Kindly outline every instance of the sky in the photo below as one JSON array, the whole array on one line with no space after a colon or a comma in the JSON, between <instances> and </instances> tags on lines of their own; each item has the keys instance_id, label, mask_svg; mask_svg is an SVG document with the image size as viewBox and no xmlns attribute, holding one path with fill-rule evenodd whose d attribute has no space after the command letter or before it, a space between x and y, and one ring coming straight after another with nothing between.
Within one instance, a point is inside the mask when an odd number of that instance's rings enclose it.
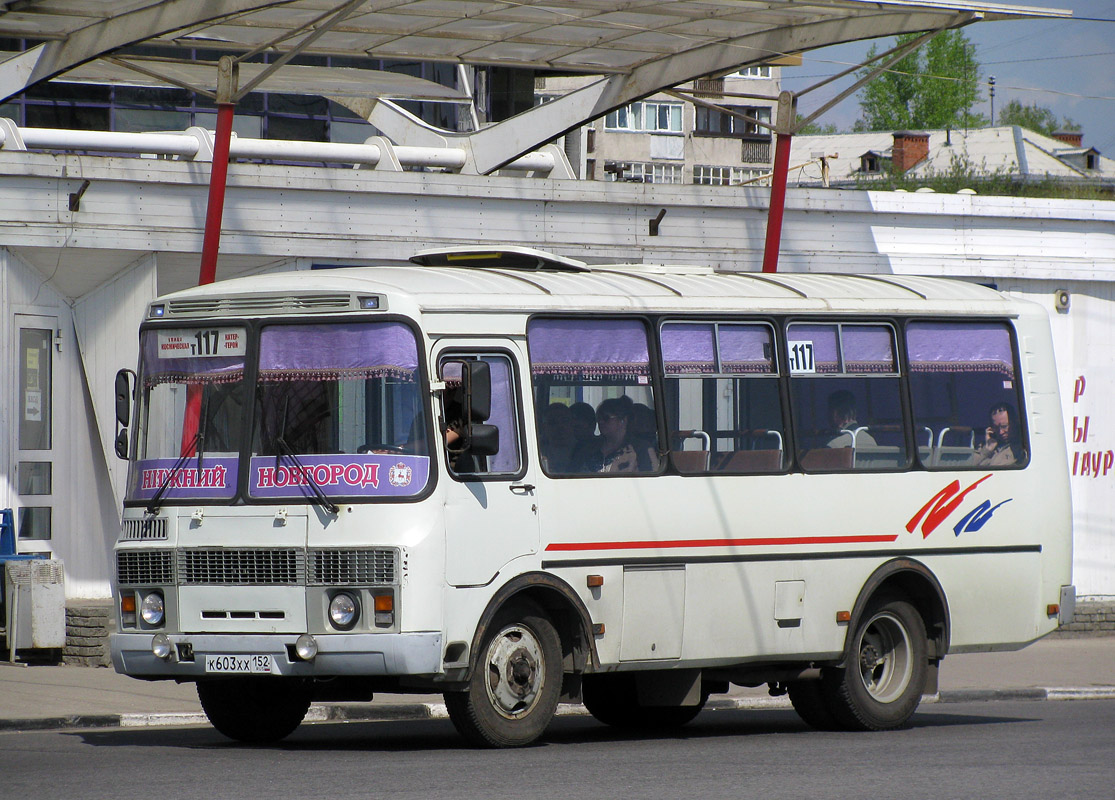
<instances>
[{"instance_id":1,"label":"sky","mask_svg":"<svg viewBox=\"0 0 1115 800\"><path fill-rule=\"evenodd\" d=\"M981 21L963 29L966 36L976 47L976 57L981 69L981 103L975 110L990 117L987 77L996 78L994 105L996 116L1010 99L1050 108L1061 122L1067 117L1082 127L1084 146L1092 146L1108 157L1115 157L1115 0L1001 0L1008 5L1072 10L1072 20ZM804 53L802 67L782 68L782 88L797 92L862 60L872 42L865 42L824 48ZM816 121L820 124L834 123L840 131L849 131L860 114L858 95L852 95ZM811 113L815 108L849 86L853 79L845 79L803 96L798 103L798 117ZM890 48L894 39L876 39L878 53Z\"/></svg>"}]
</instances>

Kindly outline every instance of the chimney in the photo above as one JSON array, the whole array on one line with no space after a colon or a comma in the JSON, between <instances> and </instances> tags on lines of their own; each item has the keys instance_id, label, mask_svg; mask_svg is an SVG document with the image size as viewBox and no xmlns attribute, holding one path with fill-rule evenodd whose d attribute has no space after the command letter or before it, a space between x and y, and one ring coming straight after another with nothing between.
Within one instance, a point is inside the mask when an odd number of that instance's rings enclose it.
<instances>
[{"instance_id":1,"label":"chimney","mask_svg":"<svg viewBox=\"0 0 1115 800\"><path fill-rule=\"evenodd\" d=\"M929 133L910 131L897 131L893 133L892 166L895 172L902 174L927 157L929 152Z\"/></svg>"},{"instance_id":2,"label":"chimney","mask_svg":"<svg viewBox=\"0 0 1115 800\"><path fill-rule=\"evenodd\" d=\"M1053 132L1052 137L1075 148L1082 147L1083 132L1079 131L1060 130Z\"/></svg>"}]
</instances>

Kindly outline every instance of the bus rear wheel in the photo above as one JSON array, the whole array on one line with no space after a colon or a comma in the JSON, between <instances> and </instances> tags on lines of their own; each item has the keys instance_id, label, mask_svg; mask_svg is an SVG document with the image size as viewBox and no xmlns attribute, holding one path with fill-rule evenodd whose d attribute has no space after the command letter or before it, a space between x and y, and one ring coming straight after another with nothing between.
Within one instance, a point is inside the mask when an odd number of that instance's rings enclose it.
<instances>
[{"instance_id":1,"label":"bus rear wheel","mask_svg":"<svg viewBox=\"0 0 1115 800\"><path fill-rule=\"evenodd\" d=\"M552 623L534 605L520 604L501 611L495 618L483 640L478 658L465 691L445 693L446 706L451 720L458 731L474 745L485 747L515 747L529 744L542 735L556 711L562 684L562 652L560 639Z\"/></svg>"},{"instance_id":2,"label":"bus rear wheel","mask_svg":"<svg viewBox=\"0 0 1115 800\"><path fill-rule=\"evenodd\" d=\"M844 668L826 670L821 681L827 709L842 727L849 730L885 730L901 727L909 721L919 704L926 685L928 670L926 633L924 622L915 608L904 600L888 600L871 605L863 615L850 640Z\"/></svg>"},{"instance_id":3,"label":"bus rear wheel","mask_svg":"<svg viewBox=\"0 0 1115 800\"><path fill-rule=\"evenodd\" d=\"M704 707L710 694L703 690L698 704L690 706L643 706L639 704L636 678L632 675L606 675L587 675L582 678L582 702L593 717L602 723L618 728L668 730L682 727L694 719Z\"/></svg>"},{"instance_id":4,"label":"bus rear wheel","mask_svg":"<svg viewBox=\"0 0 1115 800\"><path fill-rule=\"evenodd\" d=\"M300 680L272 677L246 677L197 681L197 692L204 712L216 730L234 740L250 743L273 743L283 739L294 731L302 722L311 702L312 692L308 684Z\"/></svg>"}]
</instances>

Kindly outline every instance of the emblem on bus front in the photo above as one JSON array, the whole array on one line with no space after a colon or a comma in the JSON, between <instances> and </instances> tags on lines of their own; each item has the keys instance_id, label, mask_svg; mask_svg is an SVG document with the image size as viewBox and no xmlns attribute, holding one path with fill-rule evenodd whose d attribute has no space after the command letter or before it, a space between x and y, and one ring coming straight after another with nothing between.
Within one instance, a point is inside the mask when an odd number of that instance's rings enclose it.
<instances>
[{"instance_id":1,"label":"emblem on bus front","mask_svg":"<svg viewBox=\"0 0 1115 800\"><path fill-rule=\"evenodd\" d=\"M390 467L388 474L388 478L391 485L397 487L404 487L409 486L412 480L413 474L412 468L404 463L400 462Z\"/></svg>"}]
</instances>

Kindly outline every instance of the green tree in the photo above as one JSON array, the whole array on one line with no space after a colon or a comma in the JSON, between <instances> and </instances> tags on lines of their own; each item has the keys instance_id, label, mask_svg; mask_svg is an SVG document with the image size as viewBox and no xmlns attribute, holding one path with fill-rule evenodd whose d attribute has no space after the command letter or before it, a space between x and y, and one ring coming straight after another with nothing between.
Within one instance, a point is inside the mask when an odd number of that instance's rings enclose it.
<instances>
[{"instance_id":1,"label":"green tree","mask_svg":"<svg viewBox=\"0 0 1115 800\"><path fill-rule=\"evenodd\" d=\"M811 122L800 129L797 133L799 135L832 135L840 133L835 123L820 124L816 122Z\"/></svg>"},{"instance_id":2,"label":"green tree","mask_svg":"<svg viewBox=\"0 0 1115 800\"><path fill-rule=\"evenodd\" d=\"M998 125L1017 125L1048 136L1059 130L1080 130L1079 126L1067 117L1060 124L1057 117L1051 109L1035 104L1025 105L1018 100L1012 98L1001 111L998 116Z\"/></svg>"},{"instance_id":3,"label":"green tree","mask_svg":"<svg viewBox=\"0 0 1115 800\"><path fill-rule=\"evenodd\" d=\"M978 127L988 123L985 116L971 112L973 105L979 101L979 65L976 60L974 47L960 30L950 30L942 33L908 55L863 88L860 102L862 117L855 124L855 130L884 130ZM896 38L899 45L915 39L919 34L906 34ZM873 45L867 58L878 54ZM864 76L871 70L865 67L859 74Z\"/></svg>"}]
</instances>

